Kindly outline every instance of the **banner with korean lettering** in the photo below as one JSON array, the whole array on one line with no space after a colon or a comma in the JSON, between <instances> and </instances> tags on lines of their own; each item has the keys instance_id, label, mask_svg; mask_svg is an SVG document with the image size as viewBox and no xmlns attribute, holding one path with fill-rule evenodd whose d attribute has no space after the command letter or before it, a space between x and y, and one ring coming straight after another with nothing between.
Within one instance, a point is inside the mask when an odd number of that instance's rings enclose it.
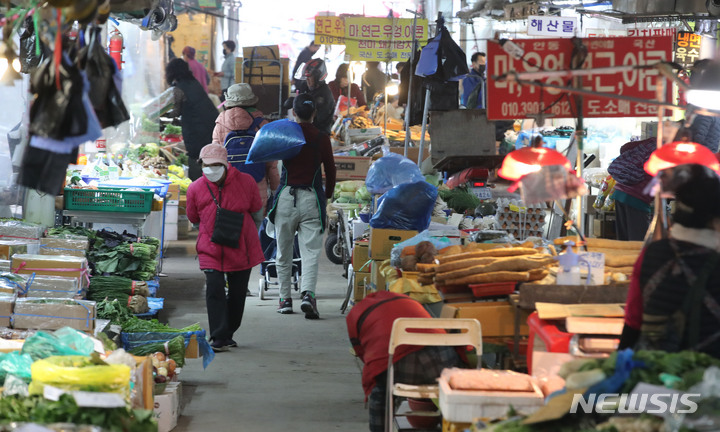
<instances>
[{"instance_id":1,"label":"banner with korean lettering","mask_svg":"<svg viewBox=\"0 0 720 432\"><path fill-rule=\"evenodd\" d=\"M315 16L315 36L314 43L322 45L344 45L345 26L343 18L335 16Z\"/></svg>"},{"instance_id":2,"label":"banner with korean lettering","mask_svg":"<svg viewBox=\"0 0 720 432\"><path fill-rule=\"evenodd\" d=\"M413 19L382 18L348 17L345 20L345 34L346 56L349 60L364 61L405 61L409 59L412 47L413 31L420 47L426 43L428 36L428 20L419 18L413 30Z\"/></svg>"},{"instance_id":3,"label":"banner with korean lettering","mask_svg":"<svg viewBox=\"0 0 720 432\"><path fill-rule=\"evenodd\" d=\"M683 68L688 69L692 67L697 60L700 60L704 36L685 31L679 31L677 37L677 42L674 54L674 59L676 63L680 64Z\"/></svg>"},{"instance_id":4,"label":"banner with korean lettering","mask_svg":"<svg viewBox=\"0 0 720 432\"><path fill-rule=\"evenodd\" d=\"M576 31L578 27L577 22L577 18L573 17L545 16L530 16L528 19L528 36L564 37L572 37L576 35Z\"/></svg>"},{"instance_id":5,"label":"banner with korean lettering","mask_svg":"<svg viewBox=\"0 0 720 432\"><path fill-rule=\"evenodd\" d=\"M569 70L573 49L573 42L569 39L535 39L519 40L515 39L515 43L525 50L524 61L513 58L496 43L488 43L487 69L489 78L487 83L488 99L487 115L490 120L506 120L537 116L540 112L559 118L575 117L577 113L574 98L565 91L531 85L521 85L516 82L492 79L511 71L528 72ZM582 41L588 49L587 58L582 67L586 69L631 65L644 65L671 60L673 52L673 37L626 37L594 38ZM650 100L656 100L656 83L659 73L657 69L649 68L618 73L589 75L582 78L584 89L609 94L629 96ZM588 117L634 117L657 116L658 107L644 103L588 96L583 96L583 116ZM552 77L539 80L544 83L566 87L571 86L572 80L567 77ZM670 100L672 86L668 86L667 100Z\"/></svg>"}]
</instances>

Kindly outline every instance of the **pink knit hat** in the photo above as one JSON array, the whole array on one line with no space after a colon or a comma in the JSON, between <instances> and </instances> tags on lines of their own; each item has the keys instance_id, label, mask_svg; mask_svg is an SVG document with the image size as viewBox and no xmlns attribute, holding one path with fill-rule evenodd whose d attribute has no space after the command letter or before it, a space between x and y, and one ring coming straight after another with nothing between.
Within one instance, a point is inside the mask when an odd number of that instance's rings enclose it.
<instances>
[{"instance_id":1,"label":"pink knit hat","mask_svg":"<svg viewBox=\"0 0 720 432\"><path fill-rule=\"evenodd\" d=\"M213 143L207 145L202 148L200 154L200 158L204 164L209 165L219 163L223 164L227 169L228 165L228 159L227 151L223 145L217 143Z\"/></svg>"}]
</instances>

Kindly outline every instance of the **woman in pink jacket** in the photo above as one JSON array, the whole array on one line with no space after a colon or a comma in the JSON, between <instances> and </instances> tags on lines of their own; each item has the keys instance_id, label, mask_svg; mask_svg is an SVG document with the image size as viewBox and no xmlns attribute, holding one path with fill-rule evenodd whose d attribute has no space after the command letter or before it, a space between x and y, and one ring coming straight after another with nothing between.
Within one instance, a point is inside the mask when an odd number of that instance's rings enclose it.
<instances>
[{"instance_id":1,"label":"woman in pink jacket","mask_svg":"<svg viewBox=\"0 0 720 432\"><path fill-rule=\"evenodd\" d=\"M258 101L249 84L243 83L237 83L229 87L226 93L225 110L217 117L213 135L213 142L223 144L228 133L232 131L249 129L256 118L263 118L263 113L254 107ZM268 197L268 185L272 194L279 187L280 179L276 161L266 163L265 177L256 184L258 188L263 206L263 215L267 212L266 205ZM269 122L264 120L260 124L260 128Z\"/></svg>"},{"instance_id":2,"label":"woman in pink jacket","mask_svg":"<svg viewBox=\"0 0 720 432\"><path fill-rule=\"evenodd\" d=\"M206 277L206 301L210 331L211 346L216 351L225 351L238 345L232 338L234 333L240 327L244 311L247 288L252 268L264 260L254 219L261 219L262 203L254 180L250 175L243 173L228 165L227 152L223 146L215 143L203 147L200 153L203 175L189 186L187 193L187 216L192 223L200 225L196 247L199 258L199 264ZM240 240L236 248L220 245L211 241L214 229L217 208L216 201L221 208L244 214ZM227 295L225 290L226 282L228 289Z\"/></svg>"}]
</instances>

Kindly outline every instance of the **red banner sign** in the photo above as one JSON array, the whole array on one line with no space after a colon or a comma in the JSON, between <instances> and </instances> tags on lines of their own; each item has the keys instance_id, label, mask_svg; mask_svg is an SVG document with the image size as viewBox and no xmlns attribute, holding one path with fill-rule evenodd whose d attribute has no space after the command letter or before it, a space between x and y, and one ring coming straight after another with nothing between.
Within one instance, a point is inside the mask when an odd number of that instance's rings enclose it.
<instances>
[{"instance_id":1,"label":"red banner sign","mask_svg":"<svg viewBox=\"0 0 720 432\"><path fill-rule=\"evenodd\" d=\"M572 39L528 39L513 41L525 50L524 61L515 59L505 52L499 44L488 43L488 102L487 115L490 120L508 120L535 116L541 112L559 118L575 117L577 113L574 100L566 91L530 85L523 85L510 81L497 81L491 78L511 71L524 72L552 71L569 69L573 50ZM583 67L587 69L634 65L643 65L672 60L673 51L673 38L668 36L652 37L628 37L594 38L583 41L588 49L588 55ZM658 69L645 69L606 74L593 74L582 78L584 89L598 92L656 100L656 80L659 75ZM658 116L658 106L623 100L584 96L583 116L588 117L635 117ZM544 83L561 86L572 86L569 77L550 77L539 80ZM668 101L671 94L668 84Z\"/></svg>"}]
</instances>

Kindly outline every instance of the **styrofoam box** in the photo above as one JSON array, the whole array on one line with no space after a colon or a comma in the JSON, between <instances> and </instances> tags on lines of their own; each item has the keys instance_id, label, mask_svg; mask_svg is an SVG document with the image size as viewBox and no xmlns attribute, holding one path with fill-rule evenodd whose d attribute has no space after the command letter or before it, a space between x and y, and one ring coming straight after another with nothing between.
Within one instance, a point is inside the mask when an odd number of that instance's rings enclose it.
<instances>
[{"instance_id":1,"label":"styrofoam box","mask_svg":"<svg viewBox=\"0 0 720 432\"><path fill-rule=\"evenodd\" d=\"M165 220L165 224L178 224L179 207L177 204L173 205L168 203L166 206Z\"/></svg>"},{"instance_id":2,"label":"styrofoam box","mask_svg":"<svg viewBox=\"0 0 720 432\"><path fill-rule=\"evenodd\" d=\"M365 232L369 227L369 223L359 222L353 222L353 240L360 238L365 234Z\"/></svg>"},{"instance_id":3,"label":"styrofoam box","mask_svg":"<svg viewBox=\"0 0 720 432\"><path fill-rule=\"evenodd\" d=\"M439 405L444 419L453 422L463 422L468 423L477 418L485 418L492 419L505 417L511 405L518 412L526 415L531 414L544 406L544 400L543 393L533 381L534 392L529 393L523 392L468 391L451 389L448 381L451 371L445 370L439 380Z\"/></svg>"}]
</instances>

